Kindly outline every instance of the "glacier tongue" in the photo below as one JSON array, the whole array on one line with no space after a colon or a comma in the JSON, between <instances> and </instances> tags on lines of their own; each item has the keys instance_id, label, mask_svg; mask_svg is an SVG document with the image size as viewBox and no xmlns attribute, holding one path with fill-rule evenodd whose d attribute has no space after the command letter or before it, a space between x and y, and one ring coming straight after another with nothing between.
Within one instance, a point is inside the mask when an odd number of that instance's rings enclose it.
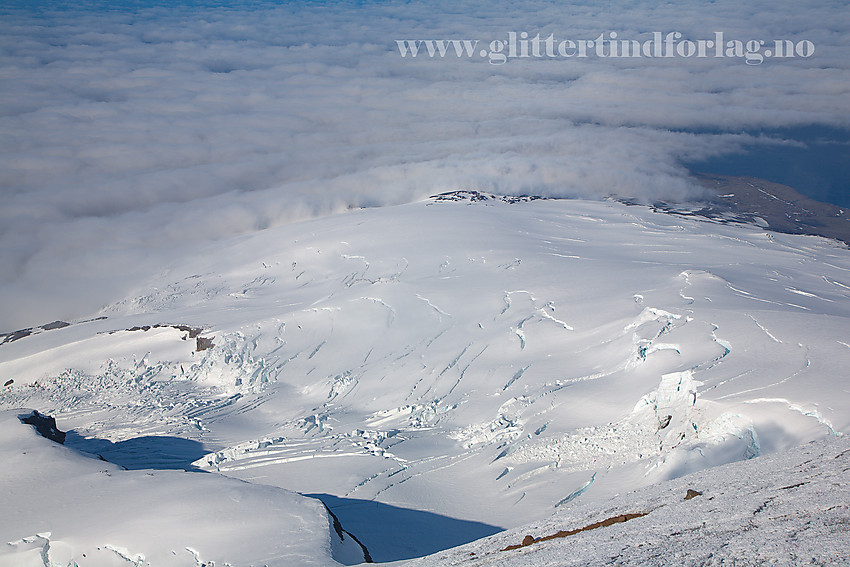
<instances>
[{"instance_id":1,"label":"glacier tongue","mask_svg":"<svg viewBox=\"0 0 850 567\"><path fill-rule=\"evenodd\" d=\"M173 436L198 441L206 452L193 466L244 480L351 501L363 500L506 528L550 516L561 501L599 501L623 491L712 466L774 452L820 437L846 432L850 423L850 397L841 379L850 362L850 252L833 241L684 219L614 202L544 200L513 203L490 200L471 204L442 200L353 212L270 229L211 248L141 285L138 293L103 310L99 319L34 334L0 346L0 380L15 379L1 391L0 408L36 407L57 417L62 428L76 432L78 445L91 438L120 442L144 436ZM405 556L393 539L410 535L388 520L381 541L362 540L377 561ZM357 537L359 517L342 506L333 513ZM200 329L213 346L199 350L180 327ZM133 455L135 465L145 467L145 455Z\"/></svg>"}]
</instances>

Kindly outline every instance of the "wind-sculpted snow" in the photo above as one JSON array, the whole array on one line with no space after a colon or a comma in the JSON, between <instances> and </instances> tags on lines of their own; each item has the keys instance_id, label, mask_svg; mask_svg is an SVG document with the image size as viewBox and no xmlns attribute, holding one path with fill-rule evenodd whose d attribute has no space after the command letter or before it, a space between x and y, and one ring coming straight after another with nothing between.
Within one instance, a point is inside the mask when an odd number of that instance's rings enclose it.
<instances>
[{"instance_id":1,"label":"wind-sculpted snow","mask_svg":"<svg viewBox=\"0 0 850 567\"><path fill-rule=\"evenodd\" d=\"M120 565L192 566L203 565L338 565L331 557L331 541L328 518L320 502L281 489L249 484L215 475L158 470L131 471L67 449L37 435L32 427L20 423L15 411L0 412L0 455L3 465L3 513L0 519L0 565L45 567L79 565L107 566Z\"/></svg>"},{"instance_id":2,"label":"wind-sculpted snow","mask_svg":"<svg viewBox=\"0 0 850 567\"><path fill-rule=\"evenodd\" d=\"M340 499L328 504L345 529L362 540L376 561L399 559L430 551L427 529L417 534L389 518L378 531L358 510L338 502L372 501L447 517L508 529L584 502L599 502L615 494L708 467L777 452L806 441L845 433L850 425L850 398L842 379L850 361L850 253L842 244L821 238L767 233L756 228L685 219L614 202L539 200L512 203L491 199L472 203L444 200L358 211L271 229L210 250L139 285L137 293L97 314L105 318L32 335L0 346L0 380L15 379L2 390L2 407L33 407L56 416L61 429L76 431L78 448L90 437L118 443L145 435L181 437L199 442L207 453L192 466L235 478ZM198 351L179 326L201 329L213 347ZM144 454L132 454L132 468L144 467Z\"/></svg>"}]
</instances>

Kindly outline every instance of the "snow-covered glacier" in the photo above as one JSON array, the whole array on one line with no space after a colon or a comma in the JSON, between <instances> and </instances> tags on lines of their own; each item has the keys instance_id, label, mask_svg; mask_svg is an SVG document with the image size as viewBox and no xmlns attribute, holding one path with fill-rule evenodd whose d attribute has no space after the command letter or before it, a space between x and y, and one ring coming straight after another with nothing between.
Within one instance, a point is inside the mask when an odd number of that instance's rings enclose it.
<instances>
[{"instance_id":1,"label":"snow-covered glacier","mask_svg":"<svg viewBox=\"0 0 850 567\"><path fill-rule=\"evenodd\" d=\"M331 549L327 518L294 492L320 498L378 562L412 558L557 515L692 472L783 451L822 438L839 437L850 428L850 254L845 244L819 237L779 234L742 224L701 221L610 201L435 198L405 205L358 210L269 229L217 243L139 282L136 292L83 320L12 332L0 338L0 409L5 410L2 434L21 426L13 417L28 407L54 416L67 437L65 448L103 457L103 473L68 465L67 476L120 477L130 492L150 473L168 478L152 499L167 508L164 490L190 493L209 483L211 495L245 490L245 498L286 500L307 510L292 549L313 546L316 562L349 561ZM153 557L163 552L150 537L123 544L121 529L106 533L90 522L50 529L50 521L19 520L7 515L0 526L8 545L0 551L0 562L42 553L44 539L82 566L80 541ZM248 561L220 547L181 543L180 522L172 517L166 528L190 565L199 556L218 565ZM67 495L18 514L61 517L73 499ZM1 463L10 491L39 490L26 475L13 474L14 460ZM240 530L237 514L216 521L219 530ZM267 537L252 527L242 534L247 544ZM256 512L273 523L275 513Z\"/></svg>"}]
</instances>

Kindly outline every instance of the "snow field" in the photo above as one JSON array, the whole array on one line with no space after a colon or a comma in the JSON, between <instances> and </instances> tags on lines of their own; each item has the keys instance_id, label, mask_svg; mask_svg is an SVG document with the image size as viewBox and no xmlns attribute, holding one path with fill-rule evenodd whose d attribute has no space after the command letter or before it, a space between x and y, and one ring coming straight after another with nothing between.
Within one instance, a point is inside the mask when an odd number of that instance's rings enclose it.
<instances>
[{"instance_id":1,"label":"snow field","mask_svg":"<svg viewBox=\"0 0 850 567\"><path fill-rule=\"evenodd\" d=\"M137 292L97 314L107 318L44 332L0 346L0 378L15 382L3 389L0 408L34 407L55 415L78 449L111 442L111 457L132 469L155 465L121 441L168 436L194 441L202 453L186 465L249 482L330 497L434 514L432 526L451 519L494 530L542 520L576 502L601 503L616 494L714 466L775 452L847 431L850 408L844 377L850 358L850 260L846 248L826 239L765 233L756 228L688 220L614 202L548 201L515 203L426 202L357 211L268 230L229 241L140 284ZM413 534L398 522L364 515L354 504L334 511L350 533L378 533L365 543L376 560L401 559L432 550L427 533ZM199 327L215 346L200 352L176 325ZM127 329L154 324L173 325L144 331Z\"/></svg>"}]
</instances>

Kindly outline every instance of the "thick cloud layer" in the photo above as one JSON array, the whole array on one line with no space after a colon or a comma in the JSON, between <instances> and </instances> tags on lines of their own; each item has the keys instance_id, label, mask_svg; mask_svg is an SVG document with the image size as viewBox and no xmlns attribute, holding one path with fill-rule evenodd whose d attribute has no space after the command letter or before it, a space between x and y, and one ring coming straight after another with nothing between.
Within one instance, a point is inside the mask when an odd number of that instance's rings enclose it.
<instances>
[{"instance_id":1,"label":"thick cloud layer","mask_svg":"<svg viewBox=\"0 0 850 567\"><path fill-rule=\"evenodd\" d=\"M847 58L850 15L842 2L720 2L688 6L637 2L601 8L594 4L432 2L296 3L264 5L93 3L71 8L28 5L0 8L0 149L0 322L5 329L87 314L124 293L143 275L221 238L351 207L391 205L458 188L597 198L615 194L647 200L699 198L681 163L733 152L756 139L740 132L812 124L850 127L850 79ZM712 38L718 30L733 39L812 41L816 54L749 65L742 58L521 58L494 66L483 57L401 58L396 39L479 39L479 49L514 32L576 40L591 39L612 30L621 38L645 41L655 32L680 31L686 39Z\"/></svg>"}]
</instances>

